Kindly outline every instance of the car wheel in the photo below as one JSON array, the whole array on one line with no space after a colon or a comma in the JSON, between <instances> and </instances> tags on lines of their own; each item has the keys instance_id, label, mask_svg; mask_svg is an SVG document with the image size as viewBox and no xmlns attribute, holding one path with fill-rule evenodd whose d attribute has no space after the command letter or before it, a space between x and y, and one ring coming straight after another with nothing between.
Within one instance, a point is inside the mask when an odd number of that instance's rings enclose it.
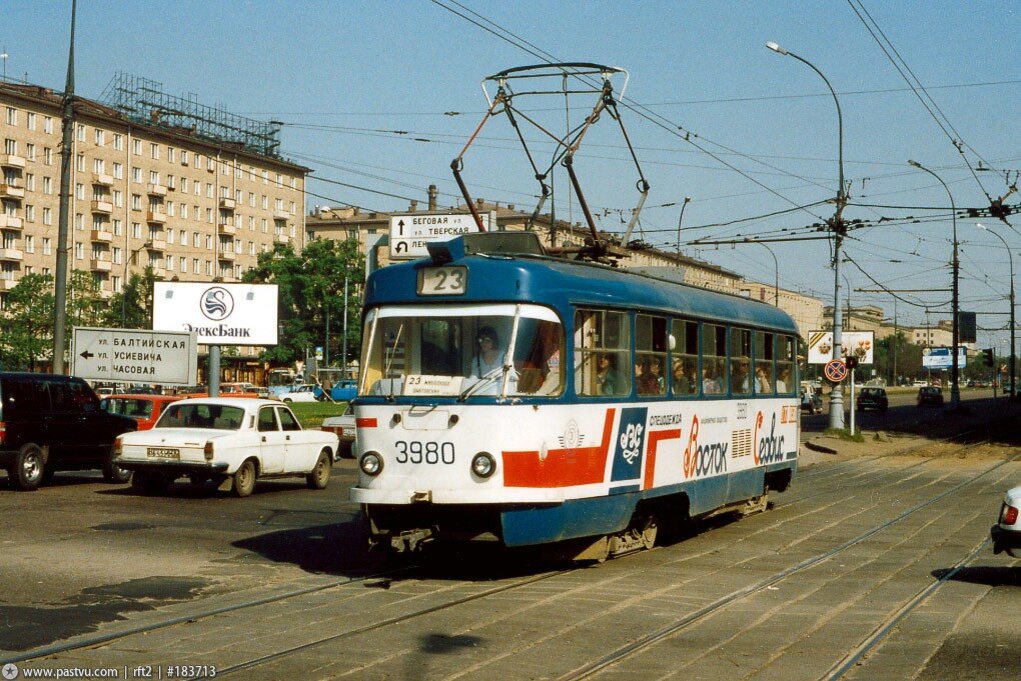
<instances>
[{"instance_id":1,"label":"car wheel","mask_svg":"<svg viewBox=\"0 0 1021 681\"><path fill-rule=\"evenodd\" d=\"M23 446L19 451L12 466L8 470L9 477L17 489L24 491L34 491L40 486L44 475L44 466L41 449L37 445L29 443Z\"/></svg>"},{"instance_id":2,"label":"car wheel","mask_svg":"<svg viewBox=\"0 0 1021 681\"><path fill-rule=\"evenodd\" d=\"M232 481L231 491L233 495L240 498L250 496L254 490L257 475L255 465L252 460L248 459L238 469L233 476Z\"/></svg>"},{"instance_id":3,"label":"car wheel","mask_svg":"<svg viewBox=\"0 0 1021 681\"><path fill-rule=\"evenodd\" d=\"M331 474L331 458L329 452L324 449L320 454L312 471L306 477L306 481L307 485L310 489L319 490L326 488Z\"/></svg>"},{"instance_id":4,"label":"car wheel","mask_svg":"<svg viewBox=\"0 0 1021 681\"><path fill-rule=\"evenodd\" d=\"M112 447L102 467L102 472L104 480L109 483L118 484L123 484L128 482L132 476L131 471L127 470L116 465L113 461L113 454Z\"/></svg>"}]
</instances>

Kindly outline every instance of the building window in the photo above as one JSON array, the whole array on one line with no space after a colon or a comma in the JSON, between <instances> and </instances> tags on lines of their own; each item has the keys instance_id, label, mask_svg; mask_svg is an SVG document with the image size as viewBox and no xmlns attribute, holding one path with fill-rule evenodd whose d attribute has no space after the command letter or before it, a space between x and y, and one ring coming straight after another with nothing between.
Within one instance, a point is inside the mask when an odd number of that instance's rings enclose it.
<instances>
[{"instance_id":1,"label":"building window","mask_svg":"<svg viewBox=\"0 0 1021 681\"><path fill-rule=\"evenodd\" d=\"M43 176L43 194L48 195L52 195L53 192L52 187L52 178L48 176Z\"/></svg>"},{"instance_id":2,"label":"building window","mask_svg":"<svg viewBox=\"0 0 1021 681\"><path fill-rule=\"evenodd\" d=\"M42 251L43 255L52 255L51 246L51 239L44 237L42 241Z\"/></svg>"},{"instance_id":3,"label":"building window","mask_svg":"<svg viewBox=\"0 0 1021 681\"><path fill-rule=\"evenodd\" d=\"M98 158L94 158L94 172L98 174L105 174L105 163L104 159Z\"/></svg>"},{"instance_id":4,"label":"building window","mask_svg":"<svg viewBox=\"0 0 1021 681\"><path fill-rule=\"evenodd\" d=\"M180 155L181 163L184 167L188 165L188 150L181 150Z\"/></svg>"},{"instance_id":5,"label":"building window","mask_svg":"<svg viewBox=\"0 0 1021 681\"><path fill-rule=\"evenodd\" d=\"M26 156L27 160L32 161L36 161L36 145L32 143L26 143Z\"/></svg>"},{"instance_id":6,"label":"building window","mask_svg":"<svg viewBox=\"0 0 1021 681\"><path fill-rule=\"evenodd\" d=\"M35 205L26 205L24 211L25 209L25 220L28 222L35 222Z\"/></svg>"},{"instance_id":7,"label":"building window","mask_svg":"<svg viewBox=\"0 0 1021 681\"><path fill-rule=\"evenodd\" d=\"M76 183L75 187L75 191L74 193L77 200L85 200L84 185L81 183Z\"/></svg>"},{"instance_id":8,"label":"building window","mask_svg":"<svg viewBox=\"0 0 1021 681\"><path fill-rule=\"evenodd\" d=\"M85 172L85 158L84 154L78 154L76 158L76 170L80 172Z\"/></svg>"},{"instance_id":9,"label":"building window","mask_svg":"<svg viewBox=\"0 0 1021 681\"><path fill-rule=\"evenodd\" d=\"M150 143L150 157L155 160L157 160L160 158L159 153L159 148L158 144L154 143Z\"/></svg>"},{"instance_id":10,"label":"building window","mask_svg":"<svg viewBox=\"0 0 1021 681\"><path fill-rule=\"evenodd\" d=\"M24 241L25 249L25 253L35 253L35 242L33 236L26 236Z\"/></svg>"},{"instance_id":11,"label":"building window","mask_svg":"<svg viewBox=\"0 0 1021 681\"><path fill-rule=\"evenodd\" d=\"M158 171L152 170L151 169L149 177L149 183L157 186L160 184L159 179L159 175Z\"/></svg>"},{"instance_id":12,"label":"building window","mask_svg":"<svg viewBox=\"0 0 1021 681\"><path fill-rule=\"evenodd\" d=\"M192 261L192 271L195 275L199 273L199 262L200 262L198 258L193 258Z\"/></svg>"},{"instance_id":13,"label":"building window","mask_svg":"<svg viewBox=\"0 0 1021 681\"><path fill-rule=\"evenodd\" d=\"M5 139L5 143L4 148L5 154L13 155L17 155L17 141L13 139Z\"/></svg>"},{"instance_id":14,"label":"building window","mask_svg":"<svg viewBox=\"0 0 1021 681\"><path fill-rule=\"evenodd\" d=\"M45 116L43 119L43 123L44 133L48 134L52 134L53 130L53 119L49 116Z\"/></svg>"},{"instance_id":15,"label":"building window","mask_svg":"<svg viewBox=\"0 0 1021 681\"><path fill-rule=\"evenodd\" d=\"M131 237L136 239L141 238L141 224L137 222L132 222L131 233Z\"/></svg>"},{"instance_id":16,"label":"building window","mask_svg":"<svg viewBox=\"0 0 1021 681\"><path fill-rule=\"evenodd\" d=\"M132 139L132 153L135 155L141 155L142 149L141 140L137 139Z\"/></svg>"},{"instance_id":17,"label":"building window","mask_svg":"<svg viewBox=\"0 0 1021 681\"><path fill-rule=\"evenodd\" d=\"M47 207L43 207L42 214L42 221L44 225L52 225L52 213L51 208Z\"/></svg>"},{"instance_id":18,"label":"building window","mask_svg":"<svg viewBox=\"0 0 1021 681\"><path fill-rule=\"evenodd\" d=\"M180 216L183 220L188 218L188 205L182 202L178 205L180 205Z\"/></svg>"},{"instance_id":19,"label":"building window","mask_svg":"<svg viewBox=\"0 0 1021 681\"><path fill-rule=\"evenodd\" d=\"M52 149L48 147L44 147L43 155L43 159L44 165L52 165Z\"/></svg>"},{"instance_id":20,"label":"building window","mask_svg":"<svg viewBox=\"0 0 1021 681\"><path fill-rule=\"evenodd\" d=\"M35 191L35 175L32 173L25 173L25 187L26 191L33 192Z\"/></svg>"},{"instance_id":21,"label":"building window","mask_svg":"<svg viewBox=\"0 0 1021 681\"><path fill-rule=\"evenodd\" d=\"M180 273L187 273L188 270L187 265L187 258L181 257L179 261Z\"/></svg>"},{"instance_id":22,"label":"building window","mask_svg":"<svg viewBox=\"0 0 1021 681\"><path fill-rule=\"evenodd\" d=\"M131 178L132 182L141 183L142 172L141 168L137 167L132 167L131 172Z\"/></svg>"},{"instance_id":23,"label":"building window","mask_svg":"<svg viewBox=\"0 0 1021 681\"><path fill-rule=\"evenodd\" d=\"M18 115L17 117L18 110L13 107L6 107L6 120L7 124L12 126L17 125Z\"/></svg>"},{"instance_id":24,"label":"building window","mask_svg":"<svg viewBox=\"0 0 1021 681\"><path fill-rule=\"evenodd\" d=\"M86 138L86 127L82 124L77 125L77 130L76 137L77 141L81 141L84 142Z\"/></svg>"},{"instance_id":25,"label":"building window","mask_svg":"<svg viewBox=\"0 0 1021 681\"><path fill-rule=\"evenodd\" d=\"M192 243L194 248L199 248L201 244L201 238L200 233L196 231L193 234L193 239ZM197 272L197 266L196 269Z\"/></svg>"},{"instance_id":26,"label":"building window","mask_svg":"<svg viewBox=\"0 0 1021 681\"><path fill-rule=\"evenodd\" d=\"M114 149L119 150L123 150L123 135L119 133L114 133L113 138L113 143Z\"/></svg>"},{"instance_id":27,"label":"building window","mask_svg":"<svg viewBox=\"0 0 1021 681\"><path fill-rule=\"evenodd\" d=\"M84 248L82 242L76 242L74 245L74 256L76 260L84 260Z\"/></svg>"},{"instance_id":28,"label":"building window","mask_svg":"<svg viewBox=\"0 0 1021 681\"><path fill-rule=\"evenodd\" d=\"M113 229L113 234L116 236L121 236L123 233L123 223L121 219L115 219L112 221Z\"/></svg>"},{"instance_id":29,"label":"building window","mask_svg":"<svg viewBox=\"0 0 1021 681\"><path fill-rule=\"evenodd\" d=\"M105 131L97 128L94 132L95 146L104 146L105 142Z\"/></svg>"},{"instance_id":30,"label":"building window","mask_svg":"<svg viewBox=\"0 0 1021 681\"><path fill-rule=\"evenodd\" d=\"M135 211L140 211L142 208L141 199L141 195L137 194L132 194L131 199L131 209Z\"/></svg>"}]
</instances>

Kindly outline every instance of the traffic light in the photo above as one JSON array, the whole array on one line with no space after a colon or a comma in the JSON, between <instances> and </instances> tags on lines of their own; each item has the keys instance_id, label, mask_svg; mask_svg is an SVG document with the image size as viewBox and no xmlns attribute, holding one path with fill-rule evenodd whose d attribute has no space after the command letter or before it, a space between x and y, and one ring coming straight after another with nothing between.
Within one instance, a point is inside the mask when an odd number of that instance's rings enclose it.
<instances>
[{"instance_id":1,"label":"traffic light","mask_svg":"<svg viewBox=\"0 0 1021 681\"><path fill-rule=\"evenodd\" d=\"M858 365L858 358L854 355L845 357L845 365L848 370L854 370Z\"/></svg>"},{"instance_id":2,"label":"traffic light","mask_svg":"<svg viewBox=\"0 0 1021 681\"><path fill-rule=\"evenodd\" d=\"M983 362L985 366L990 367L994 367L994 352L993 348L987 348L982 350L983 356Z\"/></svg>"}]
</instances>

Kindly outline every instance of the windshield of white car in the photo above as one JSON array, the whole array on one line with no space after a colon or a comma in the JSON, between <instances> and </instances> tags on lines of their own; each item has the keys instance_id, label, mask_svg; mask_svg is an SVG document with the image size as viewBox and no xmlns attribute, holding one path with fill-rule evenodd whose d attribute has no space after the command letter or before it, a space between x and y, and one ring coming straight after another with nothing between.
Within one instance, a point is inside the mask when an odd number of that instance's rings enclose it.
<instances>
[{"instance_id":1,"label":"windshield of white car","mask_svg":"<svg viewBox=\"0 0 1021 681\"><path fill-rule=\"evenodd\" d=\"M185 400L168 406L154 428L191 428L221 430L238 430L242 426L245 410L239 407L225 405L197 403Z\"/></svg>"}]
</instances>

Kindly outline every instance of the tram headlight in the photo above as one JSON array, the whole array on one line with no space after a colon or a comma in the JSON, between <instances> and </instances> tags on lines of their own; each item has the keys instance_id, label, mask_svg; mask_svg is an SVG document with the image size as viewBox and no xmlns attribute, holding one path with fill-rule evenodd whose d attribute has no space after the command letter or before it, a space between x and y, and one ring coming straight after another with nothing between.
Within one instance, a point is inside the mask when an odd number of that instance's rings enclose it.
<instances>
[{"instance_id":1,"label":"tram headlight","mask_svg":"<svg viewBox=\"0 0 1021 681\"><path fill-rule=\"evenodd\" d=\"M370 476L375 476L380 474L384 466L384 462L382 457L378 452L372 451L368 451L359 458L359 466L363 473Z\"/></svg>"},{"instance_id":2,"label":"tram headlight","mask_svg":"<svg viewBox=\"0 0 1021 681\"><path fill-rule=\"evenodd\" d=\"M496 471L496 461L492 455L486 452L479 452L473 458L471 464L472 473L481 478L488 478Z\"/></svg>"}]
</instances>

